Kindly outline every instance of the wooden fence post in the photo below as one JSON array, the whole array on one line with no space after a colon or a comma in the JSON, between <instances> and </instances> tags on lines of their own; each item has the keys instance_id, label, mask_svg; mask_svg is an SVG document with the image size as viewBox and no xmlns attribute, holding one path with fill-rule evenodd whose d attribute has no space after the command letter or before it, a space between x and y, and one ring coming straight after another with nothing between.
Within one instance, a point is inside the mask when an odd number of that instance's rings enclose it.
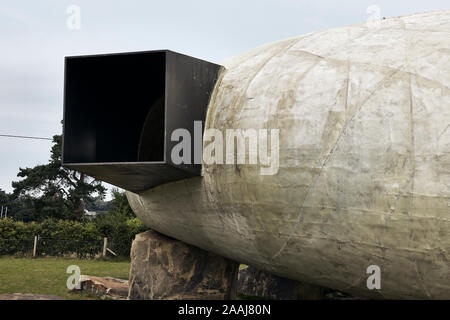
<instances>
[{"instance_id":1,"label":"wooden fence post","mask_svg":"<svg viewBox=\"0 0 450 320\"><path fill-rule=\"evenodd\" d=\"M103 257L106 257L107 243L107 237L104 237L103 253L103 255L102 253Z\"/></svg>"},{"instance_id":2,"label":"wooden fence post","mask_svg":"<svg viewBox=\"0 0 450 320\"><path fill-rule=\"evenodd\" d=\"M37 246L37 242L38 238L39 237L35 236L34 239L33 255L33 258L36 257Z\"/></svg>"}]
</instances>

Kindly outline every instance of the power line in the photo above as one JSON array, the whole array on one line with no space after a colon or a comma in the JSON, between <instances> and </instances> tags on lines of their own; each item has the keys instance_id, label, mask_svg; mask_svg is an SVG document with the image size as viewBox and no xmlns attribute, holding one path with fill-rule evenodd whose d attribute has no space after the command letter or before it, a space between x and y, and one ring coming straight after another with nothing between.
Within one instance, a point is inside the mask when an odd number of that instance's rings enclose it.
<instances>
[{"instance_id":1,"label":"power line","mask_svg":"<svg viewBox=\"0 0 450 320\"><path fill-rule=\"evenodd\" d=\"M12 135L0 134L0 137L15 138L27 139L44 140L52 140L54 139L48 138L38 137L28 136Z\"/></svg>"}]
</instances>

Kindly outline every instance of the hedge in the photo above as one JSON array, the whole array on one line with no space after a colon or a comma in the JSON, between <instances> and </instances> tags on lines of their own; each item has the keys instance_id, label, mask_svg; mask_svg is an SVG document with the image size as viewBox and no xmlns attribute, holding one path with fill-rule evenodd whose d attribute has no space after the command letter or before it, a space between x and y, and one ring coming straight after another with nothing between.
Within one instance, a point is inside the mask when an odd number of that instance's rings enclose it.
<instances>
[{"instance_id":1,"label":"hedge","mask_svg":"<svg viewBox=\"0 0 450 320\"><path fill-rule=\"evenodd\" d=\"M130 219L117 222L110 219L99 220L99 222L79 222L64 220L45 220L41 223L26 223L14 220L10 218L0 219L0 255L26 255L31 253L33 249L34 236L38 236L38 242L37 255L57 256L69 254L75 254L80 258L93 257L102 252L103 246L103 238L108 236L108 247L120 256L129 257L130 250L132 241L137 233L144 231L143 224L137 219Z\"/></svg>"}]
</instances>

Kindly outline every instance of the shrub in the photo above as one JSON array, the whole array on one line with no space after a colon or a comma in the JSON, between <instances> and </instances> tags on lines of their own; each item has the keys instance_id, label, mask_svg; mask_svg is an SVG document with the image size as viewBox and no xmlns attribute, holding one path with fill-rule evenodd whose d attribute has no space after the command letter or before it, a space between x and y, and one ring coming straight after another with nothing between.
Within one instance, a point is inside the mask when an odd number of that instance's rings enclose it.
<instances>
[{"instance_id":1,"label":"shrub","mask_svg":"<svg viewBox=\"0 0 450 320\"><path fill-rule=\"evenodd\" d=\"M10 218L0 220L0 255L30 254L33 250L34 236L38 236L38 247L37 254L41 255L56 256L70 254L76 254L79 258L92 257L101 252L103 247L103 237L108 237L108 247L120 256L129 257L130 250L132 241L137 233L144 231L142 223L136 218L133 219L119 218L112 214L109 214L92 221L82 223L77 221L47 219L39 223L26 223L14 220Z\"/></svg>"},{"instance_id":2,"label":"shrub","mask_svg":"<svg viewBox=\"0 0 450 320\"><path fill-rule=\"evenodd\" d=\"M108 247L115 253L120 256L125 256L129 257L132 242L136 234L145 231L145 229L141 221L136 218L128 219L123 216L124 215L108 214L103 214L97 217L94 221L101 236L102 237L108 237Z\"/></svg>"},{"instance_id":3,"label":"shrub","mask_svg":"<svg viewBox=\"0 0 450 320\"><path fill-rule=\"evenodd\" d=\"M34 236L39 229L38 225L34 223L26 224L22 222L15 222L10 218L0 219L0 255L12 255L18 253L26 253L31 251L33 247L33 242Z\"/></svg>"}]
</instances>

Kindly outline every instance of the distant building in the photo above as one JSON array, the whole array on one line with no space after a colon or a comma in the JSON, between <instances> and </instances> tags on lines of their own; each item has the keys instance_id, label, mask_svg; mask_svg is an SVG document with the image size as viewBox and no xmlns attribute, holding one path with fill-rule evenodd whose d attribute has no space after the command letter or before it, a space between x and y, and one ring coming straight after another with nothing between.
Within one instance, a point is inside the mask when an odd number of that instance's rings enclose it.
<instances>
[{"instance_id":1,"label":"distant building","mask_svg":"<svg viewBox=\"0 0 450 320\"><path fill-rule=\"evenodd\" d=\"M85 209L84 211L84 215L89 218L95 217L97 214L97 212L91 211L89 211Z\"/></svg>"}]
</instances>

